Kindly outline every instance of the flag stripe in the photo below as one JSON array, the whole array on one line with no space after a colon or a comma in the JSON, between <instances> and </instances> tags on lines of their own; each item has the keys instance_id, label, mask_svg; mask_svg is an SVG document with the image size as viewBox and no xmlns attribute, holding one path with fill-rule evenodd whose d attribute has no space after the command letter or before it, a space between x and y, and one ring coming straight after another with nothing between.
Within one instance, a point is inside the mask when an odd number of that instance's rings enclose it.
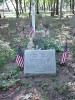
<instances>
[{"instance_id":1,"label":"flag stripe","mask_svg":"<svg viewBox=\"0 0 75 100\"><path fill-rule=\"evenodd\" d=\"M67 56L67 52L65 52L65 54L64 52L61 60L61 64L64 64L66 61Z\"/></svg>"},{"instance_id":2,"label":"flag stripe","mask_svg":"<svg viewBox=\"0 0 75 100\"><path fill-rule=\"evenodd\" d=\"M18 53L16 57L16 61L15 61L19 66L24 67L24 61L23 54L20 48L18 49Z\"/></svg>"},{"instance_id":3,"label":"flag stripe","mask_svg":"<svg viewBox=\"0 0 75 100\"><path fill-rule=\"evenodd\" d=\"M29 35L31 38L33 34L34 33L34 29L33 28L32 23L30 23Z\"/></svg>"},{"instance_id":4,"label":"flag stripe","mask_svg":"<svg viewBox=\"0 0 75 100\"><path fill-rule=\"evenodd\" d=\"M64 53L63 51L62 57L60 63L60 64L64 64L65 63L67 58L69 54L69 50L67 46L67 44L66 42L64 49Z\"/></svg>"},{"instance_id":5,"label":"flag stripe","mask_svg":"<svg viewBox=\"0 0 75 100\"><path fill-rule=\"evenodd\" d=\"M23 37L26 33L24 29L24 27L21 32L21 37Z\"/></svg>"},{"instance_id":6,"label":"flag stripe","mask_svg":"<svg viewBox=\"0 0 75 100\"><path fill-rule=\"evenodd\" d=\"M16 24L16 29L20 31L20 28L17 22Z\"/></svg>"}]
</instances>

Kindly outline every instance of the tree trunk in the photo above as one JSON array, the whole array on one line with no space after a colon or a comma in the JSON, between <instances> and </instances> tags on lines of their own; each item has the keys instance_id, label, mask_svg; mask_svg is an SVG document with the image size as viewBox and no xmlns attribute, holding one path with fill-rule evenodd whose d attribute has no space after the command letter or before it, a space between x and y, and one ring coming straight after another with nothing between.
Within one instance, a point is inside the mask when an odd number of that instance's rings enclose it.
<instances>
[{"instance_id":1,"label":"tree trunk","mask_svg":"<svg viewBox=\"0 0 75 100\"><path fill-rule=\"evenodd\" d=\"M55 17L54 16L54 4L55 3L51 2L51 16Z\"/></svg>"},{"instance_id":2,"label":"tree trunk","mask_svg":"<svg viewBox=\"0 0 75 100\"><path fill-rule=\"evenodd\" d=\"M44 9L44 13L45 11L45 0L43 1Z\"/></svg>"},{"instance_id":3,"label":"tree trunk","mask_svg":"<svg viewBox=\"0 0 75 100\"><path fill-rule=\"evenodd\" d=\"M22 4L22 0L19 0L20 10L20 14L22 12L23 14Z\"/></svg>"},{"instance_id":4,"label":"tree trunk","mask_svg":"<svg viewBox=\"0 0 75 100\"><path fill-rule=\"evenodd\" d=\"M15 0L16 6L16 17L19 18L18 6L18 0Z\"/></svg>"},{"instance_id":5,"label":"tree trunk","mask_svg":"<svg viewBox=\"0 0 75 100\"><path fill-rule=\"evenodd\" d=\"M37 9L36 13L39 14L39 0L37 0Z\"/></svg>"},{"instance_id":6,"label":"tree trunk","mask_svg":"<svg viewBox=\"0 0 75 100\"><path fill-rule=\"evenodd\" d=\"M74 15L74 0L72 0L72 12Z\"/></svg>"},{"instance_id":7,"label":"tree trunk","mask_svg":"<svg viewBox=\"0 0 75 100\"><path fill-rule=\"evenodd\" d=\"M24 10L26 13L26 5L25 0L24 1Z\"/></svg>"},{"instance_id":8,"label":"tree trunk","mask_svg":"<svg viewBox=\"0 0 75 100\"><path fill-rule=\"evenodd\" d=\"M51 5L49 3L49 11L52 10L50 9Z\"/></svg>"},{"instance_id":9,"label":"tree trunk","mask_svg":"<svg viewBox=\"0 0 75 100\"><path fill-rule=\"evenodd\" d=\"M43 4L42 6L42 11L43 9Z\"/></svg>"},{"instance_id":10,"label":"tree trunk","mask_svg":"<svg viewBox=\"0 0 75 100\"><path fill-rule=\"evenodd\" d=\"M71 12L72 5L71 0L70 1L70 10Z\"/></svg>"},{"instance_id":11,"label":"tree trunk","mask_svg":"<svg viewBox=\"0 0 75 100\"><path fill-rule=\"evenodd\" d=\"M62 17L62 4L63 0L60 0L60 21Z\"/></svg>"},{"instance_id":12,"label":"tree trunk","mask_svg":"<svg viewBox=\"0 0 75 100\"><path fill-rule=\"evenodd\" d=\"M5 2L9 12L10 12L9 6L8 5L6 1L6 0L5 1Z\"/></svg>"},{"instance_id":13,"label":"tree trunk","mask_svg":"<svg viewBox=\"0 0 75 100\"><path fill-rule=\"evenodd\" d=\"M29 18L31 14L31 0L30 0L30 4L29 11Z\"/></svg>"},{"instance_id":14,"label":"tree trunk","mask_svg":"<svg viewBox=\"0 0 75 100\"><path fill-rule=\"evenodd\" d=\"M19 4L20 12L19 12L21 15L21 4L20 0L19 0Z\"/></svg>"},{"instance_id":15,"label":"tree trunk","mask_svg":"<svg viewBox=\"0 0 75 100\"><path fill-rule=\"evenodd\" d=\"M56 0L56 15L59 15L59 0Z\"/></svg>"},{"instance_id":16,"label":"tree trunk","mask_svg":"<svg viewBox=\"0 0 75 100\"><path fill-rule=\"evenodd\" d=\"M16 11L15 5L13 4L12 0L10 0L15 10Z\"/></svg>"},{"instance_id":17,"label":"tree trunk","mask_svg":"<svg viewBox=\"0 0 75 100\"><path fill-rule=\"evenodd\" d=\"M54 14L55 12L55 2L54 0L53 10L54 8Z\"/></svg>"}]
</instances>

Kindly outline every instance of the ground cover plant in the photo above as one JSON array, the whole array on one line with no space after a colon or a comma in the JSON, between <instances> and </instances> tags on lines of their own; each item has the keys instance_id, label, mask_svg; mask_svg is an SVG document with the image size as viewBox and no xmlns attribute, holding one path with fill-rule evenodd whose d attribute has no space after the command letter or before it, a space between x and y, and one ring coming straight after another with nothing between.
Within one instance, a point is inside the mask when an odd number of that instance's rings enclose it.
<instances>
[{"instance_id":1,"label":"ground cover plant","mask_svg":"<svg viewBox=\"0 0 75 100\"><path fill-rule=\"evenodd\" d=\"M57 71L56 75L39 75L35 76L33 75L29 76L25 76L23 70L15 63L15 59L17 54L18 47L20 46L23 50L23 52L26 48L29 40L28 35L29 33L27 32L25 36L22 39L20 36L20 32L9 34L9 36L6 35L8 34L1 34L0 32L0 100L75 100L75 77L74 73L75 67L75 38L72 34L70 30L70 26L69 21L65 18L64 18L60 21L58 17L58 19L48 16L44 16L48 18L49 22L47 25L47 22L45 21L44 20L43 27L47 27L48 25L49 23L50 29L50 33L49 31L50 37L45 38L45 40L43 40L44 49L46 49L55 48L56 52L56 61L57 65L56 67ZM70 54L67 60L66 64L61 66L59 63L63 52L63 48L66 38L67 37L68 46L70 51ZM41 17L39 16L37 20L38 22L39 24L41 19L45 18L41 16ZM28 25L24 27L26 28L26 30L28 29ZM64 26L64 27L61 26L65 25ZM37 28L38 30L38 25Z\"/></svg>"}]
</instances>

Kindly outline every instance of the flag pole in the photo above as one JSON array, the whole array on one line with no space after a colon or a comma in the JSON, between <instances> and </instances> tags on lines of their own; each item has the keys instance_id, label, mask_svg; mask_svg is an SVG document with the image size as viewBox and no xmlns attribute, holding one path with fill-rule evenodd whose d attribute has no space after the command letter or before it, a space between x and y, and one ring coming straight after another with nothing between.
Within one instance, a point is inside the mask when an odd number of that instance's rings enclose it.
<instances>
[{"instance_id":1,"label":"flag pole","mask_svg":"<svg viewBox=\"0 0 75 100\"><path fill-rule=\"evenodd\" d=\"M34 0L31 0L31 5L32 17L32 24L34 31L35 34L35 4Z\"/></svg>"},{"instance_id":2,"label":"flag pole","mask_svg":"<svg viewBox=\"0 0 75 100\"><path fill-rule=\"evenodd\" d=\"M67 42L67 36L66 38L66 44Z\"/></svg>"},{"instance_id":3,"label":"flag pole","mask_svg":"<svg viewBox=\"0 0 75 100\"><path fill-rule=\"evenodd\" d=\"M3 18L4 16L4 0L3 1Z\"/></svg>"},{"instance_id":4,"label":"flag pole","mask_svg":"<svg viewBox=\"0 0 75 100\"><path fill-rule=\"evenodd\" d=\"M65 40L66 45L67 43L67 37L65 37L66 39Z\"/></svg>"}]
</instances>

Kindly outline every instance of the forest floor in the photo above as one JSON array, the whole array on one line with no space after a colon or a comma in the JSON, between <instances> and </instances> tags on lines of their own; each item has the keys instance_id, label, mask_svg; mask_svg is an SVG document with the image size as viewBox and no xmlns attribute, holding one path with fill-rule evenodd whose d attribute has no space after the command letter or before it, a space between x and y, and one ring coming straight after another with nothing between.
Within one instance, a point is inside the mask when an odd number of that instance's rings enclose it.
<instances>
[{"instance_id":1,"label":"forest floor","mask_svg":"<svg viewBox=\"0 0 75 100\"><path fill-rule=\"evenodd\" d=\"M56 75L35 75L25 76L24 73L23 69L20 69L20 72L17 78L19 80L16 84L12 85L8 88L4 90L5 89L0 89L0 100L75 100L75 52L75 35L73 34L72 33L69 21L71 19L69 18L64 18L60 21L59 19L51 18L49 18L50 26L50 30L52 33L49 35L56 39L57 37L59 42L60 41L64 43L65 39L65 35L66 36L68 40L67 40L70 52L69 57L68 57L65 65L60 65L59 63L62 53L63 52L56 52L56 66L57 72L56 70ZM15 33L14 35L10 34L10 38L5 34L2 35L0 32L0 41L7 41L11 42L12 39L12 43L11 43L16 49L16 45L14 41L13 41L17 36ZM10 61L6 65L5 64L3 68L10 71L15 66L17 66L18 67L16 63L14 61ZM3 73L3 69L2 71L0 70L1 73ZM5 29L3 33L7 32L5 31ZM23 45L22 43L22 46L25 46L25 44ZM10 80L10 77L7 79ZM54 31L54 33L56 33L57 34L53 34ZM14 76L13 74L12 76Z\"/></svg>"}]
</instances>

